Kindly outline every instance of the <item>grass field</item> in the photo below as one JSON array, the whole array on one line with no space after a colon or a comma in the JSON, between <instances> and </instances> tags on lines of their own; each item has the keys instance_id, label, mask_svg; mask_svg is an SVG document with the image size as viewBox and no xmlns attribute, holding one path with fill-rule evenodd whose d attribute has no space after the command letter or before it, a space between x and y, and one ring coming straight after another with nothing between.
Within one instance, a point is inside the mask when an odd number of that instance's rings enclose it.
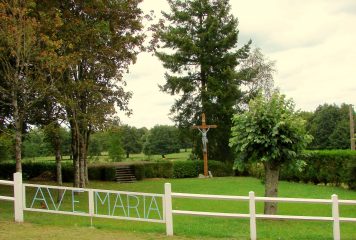
<instances>
[{"instance_id":1,"label":"grass field","mask_svg":"<svg viewBox=\"0 0 356 240\"><path fill-rule=\"evenodd\" d=\"M228 177L226 178L202 179L163 179L142 181L132 184L119 184L111 182L91 182L90 187L95 188L142 192L163 193L163 186L165 182L172 182L172 191L177 192L220 194L237 195L247 195L250 190L255 191L257 196L263 196L264 186L257 179L245 177ZM41 229L53 228L53 231L66 227L71 231L92 231L109 235L108 240L117 230L127 234L133 234L132 239L156 239L164 236L165 228L164 224L102 219L94 218L94 230L90 229L90 218L25 212L25 220L28 228ZM187 238L206 238L249 239L249 220L218 218L174 216L174 231L176 236ZM259 239L332 239L332 222L280 221L275 221L257 220L257 234ZM319 198L329 199L332 194L337 194L340 199L356 199L356 192L334 187L318 186L284 182L280 182L279 196L284 197ZM212 211L232 213L247 213L248 207L246 202L221 201L207 200L173 199L173 208L183 210ZM286 204L279 204L279 214L319 216L331 216L331 205L305 204ZM5 227L13 218L12 203L6 202L0 202L0 238L4 235ZM356 239L356 223L341 223L341 233L342 239ZM356 217L356 206L340 206L340 212L342 217ZM0 187L0 195L11 195L11 189L7 187ZM262 214L263 204L257 204L257 212ZM15 235L22 231L13 230L11 239L16 239ZM40 237L32 239L49 239Z\"/></svg>"}]
</instances>

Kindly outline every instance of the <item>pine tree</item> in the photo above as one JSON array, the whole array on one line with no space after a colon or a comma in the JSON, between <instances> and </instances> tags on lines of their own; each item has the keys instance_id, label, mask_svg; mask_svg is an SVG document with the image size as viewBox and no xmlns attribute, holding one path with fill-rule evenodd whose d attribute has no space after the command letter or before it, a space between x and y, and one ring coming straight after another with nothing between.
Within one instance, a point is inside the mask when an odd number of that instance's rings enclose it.
<instances>
[{"instance_id":1,"label":"pine tree","mask_svg":"<svg viewBox=\"0 0 356 240\"><path fill-rule=\"evenodd\" d=\"M208 123L218 124L218 129L209 133L209 152L210 158L220 160L232 160L228 142L232 125L231 118L236 109L237 103L242 99L242 93L239 87L242 82L237 78L238 74L236 68L240 60L248 56L250 42L239 49L237 48L238 36L238 21L230 12L230 6L228 1L214 0L198 0L176 1L168 0L172 12L163 13L164 19L156 27L155 35L157 42L156 56L163 62L163 66L170 71L165 74L166 83L160 87L163 92L179 96L170 110L174 120L180 128L188 128L201 122L200 117L202 112L206 113ZM195 136L199 145L199 136ZM200 147L194 151L200 153Z\"/></svg>"}]
</instances>

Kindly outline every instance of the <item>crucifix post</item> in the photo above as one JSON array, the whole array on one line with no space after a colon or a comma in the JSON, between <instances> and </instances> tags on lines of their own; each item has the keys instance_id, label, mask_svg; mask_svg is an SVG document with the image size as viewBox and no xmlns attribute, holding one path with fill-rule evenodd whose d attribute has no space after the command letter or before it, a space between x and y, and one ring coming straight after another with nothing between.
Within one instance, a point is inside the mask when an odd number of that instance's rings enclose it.
<instances>
[{"instance_id":1,"label":"crucifix post","mask_svg":"<svg viewBox=\"0 0 356 240\"><path fill-rule=\"evenodd\" d=\"M205 113L202 113L202 125L194 125L193 128L195 128L199 130L201 132L202 136L203 151L204 169L204 176L208 176L208 153L207 145L208 141L207 136L207 132L208 132L210 128L217 128L217 125L207 125L206 122Z\"/></svg>"}]
</instances>

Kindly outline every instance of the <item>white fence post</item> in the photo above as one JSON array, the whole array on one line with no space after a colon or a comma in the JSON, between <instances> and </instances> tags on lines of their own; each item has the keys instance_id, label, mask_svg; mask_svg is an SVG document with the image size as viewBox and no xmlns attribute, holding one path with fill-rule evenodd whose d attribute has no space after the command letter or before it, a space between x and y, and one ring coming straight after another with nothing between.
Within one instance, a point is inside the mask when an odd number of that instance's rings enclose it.
<instances>
[{"instance_id":1,"label":"white fence post","mask_svg":"<svg viewBox=\"0 0 356 240\"><path fill-rule=\"evenodd\" d=\"M89 212L91 223L91 227L93 227L93 223L94 209L94 193L93 189L90 189L88 192L88 196L89 202L88 200L89 208Z\"/></svg>"},{"instance_id":2,"label":"white fence post","mask_svg":"<svg viewBox=\"0 0 356 240\"><path fill-rule=\"evenodd\" d=\"M22 175L22 173L21 172L17 172L13 174L14 182L14 208L15 222L21 223L24 221L23 210L23 201L24 203L23 194Z\"/></svg>"},{"instance_id":3,"label":"white fence post","mask_svg":"<svg viewBox=\"0 0 356 240\"><path fill-rule=\"evenodd\" d=\"M173 236L173 224L172 209L172 205L171 188L171 184L169 183L165 183L164 187L165 191L164 194L165 212L166 231L166 235L169 236Z\"/></svg>"},{"instance_id":4,"label":"white fence post","mask_svg":"<svg viewBox=\"0 0 356 240\"><path fill-rule=\"evenodd\" d=\"M332 208L333 226L333 234L334 240L340 240L340 224L339 213L338 196L335 194L333 194L332 197Z\"/></svg>"},{"instance_id":5,"label":"white fence post","mask_svg":"<svg viewBox=\"0 0 356 240\"><path fill-rule=\"evenodd\" d=\"M251 240L255 240L257 239L256 226L256 220L255 203L255 195L253 191L250 191L249 194L249 205L250 223L250 238Z\"/></svg>"}]
</instances>

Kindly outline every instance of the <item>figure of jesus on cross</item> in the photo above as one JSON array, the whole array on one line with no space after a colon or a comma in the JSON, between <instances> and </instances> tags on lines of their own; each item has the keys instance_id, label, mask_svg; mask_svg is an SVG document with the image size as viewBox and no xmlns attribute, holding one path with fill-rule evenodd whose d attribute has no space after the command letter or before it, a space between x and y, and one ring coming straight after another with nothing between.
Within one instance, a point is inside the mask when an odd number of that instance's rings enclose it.
<instances>
[{"instance_id":1,"label":"figure of jesus on cross","mask_svg":"<svg viewBox=\"0 0 356 240\"><path fill-rule=\"evenodd\" d=\"M201 132L202 136L203 151L204 167L204 176L208 177L208 156L207 151L208 153L207 146L208 140L207 136L207 132L208 132L210 128L217 128L217 125L206 125L205 113L202 113L202 125L198 126L193 126L193 128L195 128L199 130Z\"/></svg>"}]
</instances>

